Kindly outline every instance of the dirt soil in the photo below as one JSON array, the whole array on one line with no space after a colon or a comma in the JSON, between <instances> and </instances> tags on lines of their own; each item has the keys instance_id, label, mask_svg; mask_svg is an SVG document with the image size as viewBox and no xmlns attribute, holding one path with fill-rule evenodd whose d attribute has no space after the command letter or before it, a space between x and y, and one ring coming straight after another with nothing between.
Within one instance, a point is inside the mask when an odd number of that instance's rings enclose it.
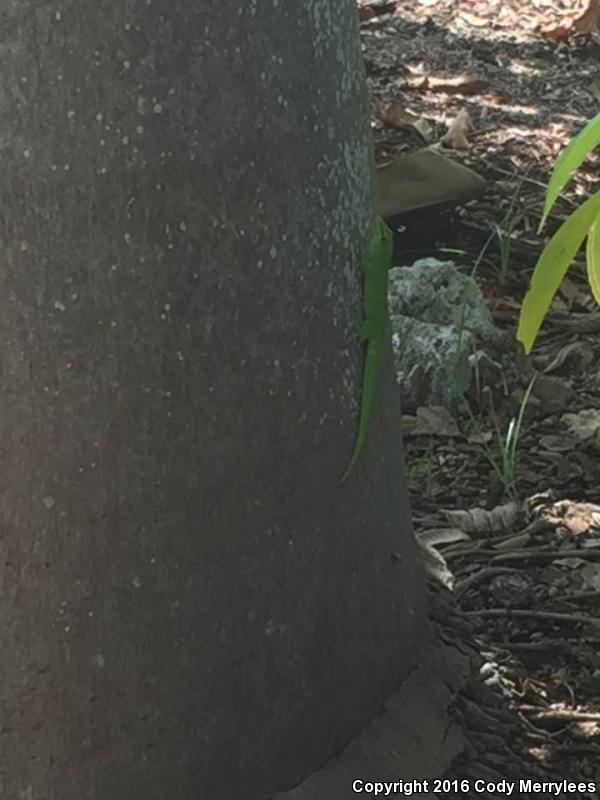
<instances>
[{"instance_id":1,"label":"dirt soil","mask_svg":"<svg viewBox=\"0 0 600 800\"><path fill-rule=\"evenodd\" d=\"M446 153L489 180L486 195L458 209L433 207L394 222L403 266L425 255L453 261L469 275L477 263L475 276L496 324L513 335L514 350L497 370L476 377L464 402L451 411L453 425L432 423L429 432L406 436L406 455L416 532L431 557L432 584L440 594L448 594L481 653L480 686L456 705L472 737L469 751L452 775L504 779L510 775L600 783L600 337L600 313L588 290L583 252L569 270L530 357L524 357L514 337L520 307L534 265L548 238L573 209L598 189L600 170L597 156L591 156L559 199L542 234L537 233L549 174L556 156L576 132L600 110L600 34L575 34L569 23L582 11L582 3L545 0L402 0L395 2L360 2L362 43L374 104L373 125L377 162L384 163L397 154L446 140ZM532 376L537 377L525 410L516 453L516 480L511 484L498 440L518 414ZM567 791L558 797L600 797L599 791ZM497 795L465 792L456 796L492 797ZM500 716L488 713L491 695Z\"/></svg>"}]
</instances>

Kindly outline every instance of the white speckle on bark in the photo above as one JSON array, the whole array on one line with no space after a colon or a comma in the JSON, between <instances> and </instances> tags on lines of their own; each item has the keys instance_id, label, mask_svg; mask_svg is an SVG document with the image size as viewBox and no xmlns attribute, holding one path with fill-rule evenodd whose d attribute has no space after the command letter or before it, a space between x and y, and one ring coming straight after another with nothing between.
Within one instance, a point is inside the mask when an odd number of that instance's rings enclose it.
<instances>
[{"instance_id":1,"label":"white speckle on bark","mask_svg":"<svg viewBox=\"0 0 600 800\"><path fill-rule=\"evenodd\" d=\"M43 505L46 509L50 510L54 507L56 502L53 496L45 496L42 500Z\"/></svg>"},{"instance_id":2,"label":"white speckle on bark","mask_svg":"<svg viewBox=\"0 0 600 800\"><path fill-rule=\"evenodd\" d=\"M66 310L66 306L61 302L57 300L55 300L53 305L55 309L60 311L63 312Z\"/></svg>"},{"instance_id":3,"label":"white speckle on bark","mask_svg":"<svg viewBox=\"0 0 600 800\"><path fill-rule=\"evenodd\" d=\"M101 668L105 667L105 657L101 654L97 654L94 659L95 663Z\"/></svg>"}]
</instances>

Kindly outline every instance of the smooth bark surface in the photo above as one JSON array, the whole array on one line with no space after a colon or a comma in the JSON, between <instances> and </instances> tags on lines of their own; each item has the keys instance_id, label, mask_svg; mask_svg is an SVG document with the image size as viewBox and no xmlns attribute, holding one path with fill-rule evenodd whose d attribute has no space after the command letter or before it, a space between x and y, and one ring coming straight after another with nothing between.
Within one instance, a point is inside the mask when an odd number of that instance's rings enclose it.
<instances>
[{"instance_id":1,"label":"smooth bark surface","mask_svg":"<svg viewBox=\"0 0 600 800\"><path fill-rule=\"evenodd\" d=\"M410 526L400 443L400 416L390 363L364 461L350 481L339 487L357 427L361 356L354 334L361 303L359 258L374 209L365 90L353 0L231 4L193 0L83 0L61 3L5 0L0 31L1 209L0 432L3 474L0 497L0 796L17 800L247 800L296 783L353 735L416 664L419 639L425 624L424 585Z\"/></svg>"}]
</instances>

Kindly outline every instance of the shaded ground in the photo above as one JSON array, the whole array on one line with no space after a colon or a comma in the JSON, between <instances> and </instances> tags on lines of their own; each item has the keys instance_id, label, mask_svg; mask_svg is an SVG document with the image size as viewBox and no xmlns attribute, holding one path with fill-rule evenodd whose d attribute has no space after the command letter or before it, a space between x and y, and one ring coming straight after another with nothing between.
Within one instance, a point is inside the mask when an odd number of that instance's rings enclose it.
<instances>
[{"instance_id":1,"label":"shaded ground","mask_svg":"<svg viewBox=\"0 0 600 800\"><path fill-rule=\"evenodd\" d=\"M407 437L407 459L417 534L430 535L454 576L454 602L464 613L482 656L481 674L492 695L463 697L457 710L474 736L467 760L456 766L455 775L508 777L507 770L529 778L534 767L553 778L600 782L600 337L600 314L588 292L583 258L570 269L530 359L524 359L515 345L514 357L483 384L475 381L466 402L454 411L459 433ZM466 109L474 126L453 139L452 155L491 181L486 196L458 210L429 210L406 218L400 239L404 266L425 255L449 258L469 272L479 262L475 275L497 324L513 333L531 270L547 238L569 212L598 187L599 160L592 156L557 204L543 235L536 235L551 163L572 135L600 109L600 37L558 42L539 33L572 18L582 5L575 2L480 2L464 0L404 0L378 6L393 10L362 24L362 41L374 101L389 104L374 124L377 161L441 140L459 113ZM537 375L534 394L527 406L519 442L516 493L511 496L489 458L497 458L496 429L505 432L510 419L516 415L532 375ZM497 714L480 715L500 698L514 713L501 725ZM562 796L600 797L600 793L574 793Z\"/></svg>"}]
</instances>

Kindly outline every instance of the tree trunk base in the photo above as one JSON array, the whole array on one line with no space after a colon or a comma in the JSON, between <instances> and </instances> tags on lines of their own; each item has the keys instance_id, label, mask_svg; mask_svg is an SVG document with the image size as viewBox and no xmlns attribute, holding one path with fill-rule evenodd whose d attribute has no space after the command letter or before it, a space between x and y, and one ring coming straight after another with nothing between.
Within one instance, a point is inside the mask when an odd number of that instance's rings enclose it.
<instances>
[{"instance_id":1,"label":"tree trunk base","mask_svg":"<svg viewBox=\"0 0 600 800\"><path fill-rule=\"evenodd\" d=\"M394 781L429 780L430 791L432 779L444 775L456 759L463 754L465 746L462 725L451 717L450 711L459 692L467 686L471 677L478 671L477 650L447 642L437 626L432 626L430 640L424 647L420 664L405 681L398 692L385 703L383 712L376 718L334 758L296 787L269 797L264 800L346 800L354 795L353 781ZM413 797L433 797L432 792L414 792Z\"/></svg>"},{"instance_id":2,"label":"tree trunk base","mask_svg":"<svg viewBox=\"0 0 600 800\"><path fill-rule=\"evenodd\" d=\"M484 661L475 644L470 623L455 607L451 594L436 591L431 598L431 634L423 649L420 662L396 694L387 701L381 714L374 720L334 758L294 788L269 796L263 800L342 800L360 795L353 790L353 781L427 781L429 785L411 795L416 798L434 797L433 783L436 778L469 782L470 789L459 793L442 792L446 800L480 800L482 794L474 789L476 779L518 781L525 777L535 781L560 780L531 756L521 721L500 693L484 684L480 672ZM535 800L539 795L520 792L521 800Z\"/></svg>"}]
</instances>

